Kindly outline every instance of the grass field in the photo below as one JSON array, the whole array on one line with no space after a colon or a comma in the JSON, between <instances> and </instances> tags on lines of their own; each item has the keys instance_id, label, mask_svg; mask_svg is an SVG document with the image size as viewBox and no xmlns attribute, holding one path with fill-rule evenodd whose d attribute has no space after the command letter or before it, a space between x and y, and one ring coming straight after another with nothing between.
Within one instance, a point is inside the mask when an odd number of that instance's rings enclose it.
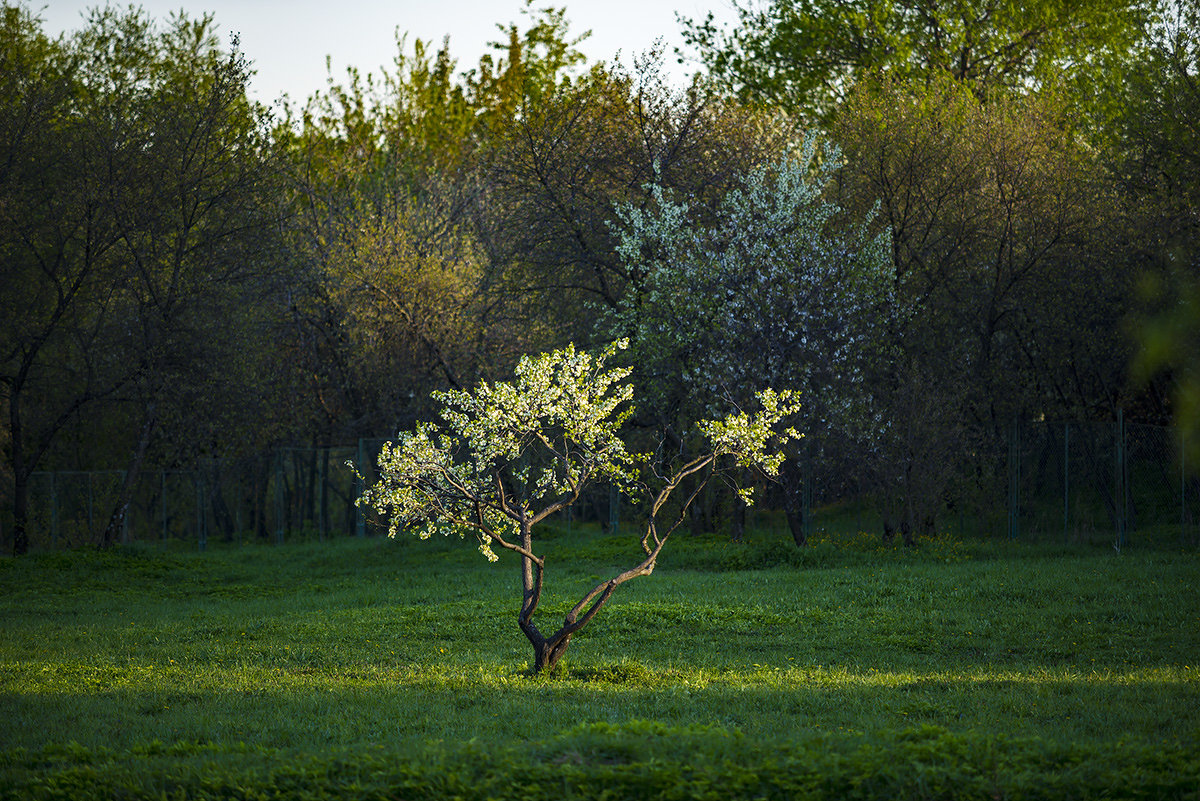
<instances>
[{"instance_id":1,"label":"grass field","mask_svg":"<svg viewBox=\"0 0 1200 801\"><path fill-rule=\"evenodd\" d=\"M0 563L0 797L11 798L990 798L1200 798L1200 556L1195 551L1029 547L932 541L917 549L883 548L866 535L821 542L800 553L775 532L752 531L746 546L686 537L672 543L655 575L626 584L572 647L555 675L529 677L531 651L515 625L520 583L513 560L490 566L468 543L364 539L182 551L157 547L45 554ZM556 620L598 578L630 562L632 540L578 527L546 532L548 598L539 614Z\"/></svg>"}]
</instances>

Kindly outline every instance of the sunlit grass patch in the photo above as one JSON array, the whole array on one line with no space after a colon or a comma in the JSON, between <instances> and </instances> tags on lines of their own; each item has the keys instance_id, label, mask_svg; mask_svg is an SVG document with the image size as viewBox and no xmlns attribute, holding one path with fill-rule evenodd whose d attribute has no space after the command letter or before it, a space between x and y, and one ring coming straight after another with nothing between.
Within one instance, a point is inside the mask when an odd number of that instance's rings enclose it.
<instances>
[{"instance_id":1,"label":"sunlit grass patch","mask_svg":"<svg viewBox=\"0 0 1200 801\"><path fill-rule=\"evenodd\" d=\"M468 548L365 540L281 548L258 546L189 554L152 552L101 557L101 571L79 554L0 563L9 592L0 603L0 763L0 787L38 770L17 754L58 754L44 763L79 779L82 753L109 766L100 787L142 783L144 754L158 742L160 764L187 776L186 787L207 787L214 769L274 776L289 762L327 777L336 752L389 787L399 781L388 766L410 764L422 777L439 760L459 771L474 747L522 765L548 747L562 770L595 771L648 762L615 760L612 753L640 752L673 762L669 770L691 770L688 753L654 745L670 731L723 759L782 764L819 741L852 762L872 754L903 731L934 731L925 740L968 751L1011 739L1041 744L1016 749L1030 766L1057 751L1076 755L1157 747L1169 755L1194 749L1200 735L1200 604L1194 591L1200 571L1196 555L1173 552L1044 554L1034 549L975 549L970 559L948 562L923 549L874 559L831 542L821 565L770 564L754 569L704 571L678 564L625 586L550 675L529 676L529 648L515 626L516 597L511 564L489 565ZM545 602L549 612L564 613L575 593L616 562L617 538L601 537L597 546L579 529L557 536L560 580ZM695 539L682 550L703 550Z\"/></svg>"}]
</instances>

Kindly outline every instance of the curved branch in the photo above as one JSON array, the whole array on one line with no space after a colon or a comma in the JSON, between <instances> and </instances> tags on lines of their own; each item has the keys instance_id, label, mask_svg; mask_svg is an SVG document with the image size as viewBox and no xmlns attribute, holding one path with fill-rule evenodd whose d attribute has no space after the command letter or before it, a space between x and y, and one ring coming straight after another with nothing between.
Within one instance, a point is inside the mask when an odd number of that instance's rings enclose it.
<instances>
[{"instance_id":1,"label":"curved branch","mask_svg":"<svg viewBox=\"0 0 1200 801\"><path fill-rule=\"evenodd\" d=\"M544 562L543 558L537 556L530 551L518 545L504 541L501 537L488 533L494 543L505 549L515 552L529 559L536 565L541 568Z\"/></svg>"},{"instance_id":2,"label":"curved branch","mask_svg":"<svg viewBox=\"0 0 1200 801\"><path fill-rule=\"evenodd\" d=\"M486 523L483 517L483 504L476 500L476 520L471 522L464 521L463 525L475 528L485 533L493 543L504 549L515 552L529 559L541 569L544 563L543 558L539 557L524 547L507 541Z\"/></svg>"},{"instance_id":3,"label":"curved branch","mask_svg":"<svg viewBox=\"0 0 1200 801\"><path fill-rule=\"evenodd\" d=\"M687 510L700 492L707 485L707 480L700 482L690 495L682 507L678 518L664 536L658 537L656 521L657 515L672 493L684 479L700 471L715 461L716 454L707 454L696 458L679 469L658 494L651 508L647 529L641 540L642 549L649 557L653 551L648 544L652 538L656 544L655 553L660 549L667 538L683 521Z\"/></svg>"},{"instance_id":4,"label":"curved branch","mask_svg":"<svg viewBox=\"0 0 1200 801\"><path fill-rule=\"evenodd\" d=\"M538 637L544 639L534 624L531 619L539 604L543 586L543 576L544 572L541 560L531 560L535 569L534 573L535 583L528 591L518 621L522 629L529 637L529 631L536 633Z\"/></svg>"},{"instance_id":5,"label":"curved branch","mask_svg":"<svg viewBox=\"0 0 1200 801\"><path fill-rule=\"evenodd\" d=\"M536 525L549 516L558 512L577 502L583 486L587 484L591 474L590 469L584 471L578 481L572 481L568 479L568 483L571 488L571 493L554 502L533 516L530 520L530 526Z\"/></svg>"},{"instance_id":6,"label":"curved branch","mask_svg":"<svg viewBox=\"0 0 1200 801\"><path fill-rule=\"evenodd\" d=\"M587 625L590 621L607 602L617 587L634 578L651 574L656 566L656 560L664 543L659 543L649 557L637 566L626 571L613 578L599 584L583 597L570 611L564 619L564 625L546 640L552 646L569 637ZM587 608L580 618L580 612Z\"/></svg>"},{"instance_id":7,"label":"curved branch","mask_svg":"<svg viewBox=\"0 0 1200 801\"><path fill-rule=\"evenodd\" d=\"M656 497L647 525L647 532L642 539L642 544L647 556L640 564L596 586L583 597L566 615L563 626L545 641L552 647L586 626L608 601L617 587L634 578L650 575L656 567L657 559L670 535L681 523L688 507L707 483L703 482L693 491L685 503L678 519L663 536L658 537L655 518L658 512L683 479L701 470L715 460L716 454L707 454L693 460L680 468ZM649 541L653 537L655 544L653 548L649 548Z\"/></svg>"}]
</instances>

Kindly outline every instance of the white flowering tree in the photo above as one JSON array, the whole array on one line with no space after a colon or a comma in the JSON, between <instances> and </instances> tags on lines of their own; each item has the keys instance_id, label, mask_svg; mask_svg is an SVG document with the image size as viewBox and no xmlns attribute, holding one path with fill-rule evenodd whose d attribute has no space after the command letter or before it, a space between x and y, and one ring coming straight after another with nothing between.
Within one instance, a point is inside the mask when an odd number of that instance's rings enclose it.
<instances>
[{"instance_id":1,"label":"white flowering tree","mask_svg":"<svg viewBox=\"0 0 1200 801\"><path fill-rule=\"evenodd\" d=\"M495 562L505 550L520 558L523 594L517 623L534 648L534 672L553 667L564 654L573 635L589 623L622 583L652 573L664 546L703 484L717 471L736 465L775 474L780 464L779 446L800 435L781 424L799 408L792 393L759 392L755 412L739 411L719 420L700 421L694 428L706 443L688 460L670 465L659 456L628 453L620 429L632 410L628 368L610 367L608 361L628 343L618 340L596 356L572 347L520 360L514 382L481 383L478 388L437 393L443 424L426 423L386 444L379 457L380 478L358 501L390 519L389 535L412 534L425 540L434 534L472 535L484 557ZM646 505L637 564L597 584L578 601L552 633L544 634L534 620L543 589L545 561L535 548L535 526L578 501L585 488L598 482L618 485L626 495ZM658 519L672 495L688 478L688 498L669 507L676 518L664 524Z\"/></svg>"},{"instance_id":2,"label":"white flowering tree","mask_svg":"<svg viewBox=\"0 0 1200 801\"><path fill-rule=\"evenodd\" d=\"M894 283L888 232L870 233L867 221L848 222L825 194L839 165L839 151L808 138L800 149L749 173L713 207L705 207L652 186L650 203L620 205L613 223L619 253L633 279L617 310L600 321L605 336L630 336L641 382L654 394L656 410L678 410L683 419L704 411L709 400L738 395L756 386L788 387L804 397L803 429L825 435L861 429L867 419L868 375L887 336L885 318ZM799 516L800 476L795 459L789 459L783 470L785 506L798 545L805 541Z\"/></svg>"}]
</instances>

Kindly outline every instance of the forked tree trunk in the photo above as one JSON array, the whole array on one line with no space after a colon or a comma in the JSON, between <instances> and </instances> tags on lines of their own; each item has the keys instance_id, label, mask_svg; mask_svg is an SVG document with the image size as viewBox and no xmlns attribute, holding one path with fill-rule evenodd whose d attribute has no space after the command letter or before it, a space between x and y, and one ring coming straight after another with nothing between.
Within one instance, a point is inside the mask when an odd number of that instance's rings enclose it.
<instances>
[{"instance_id":1,"label":"forked tree trunk","mask_svg":"<svg viewBox=\"0 0 1200 801\"><path fill-rule=\"evenodd\" d=\"M566 652L573 634L582 629L609 600L617 586L632 578L647 575L653 572L658 551L653 554L640 564L597 586L580 600L564 619L560 628L548 637L542 634L531 618L537 609L542 587L542 567L527 556L523 557L523 577L524 599L518 619L518 625L533 647L534 653L533 674L554 668Z\"/></svg>"},{"instance_id":2,"label":"forked tree trunk","mask_svg":"<svg viewBox=\"0 0 1200 801\"><path fill-rule=\"evenodd\" d=\"M544 638L540 644L535 644L534 673L539 673L545 670L552 670L558 663L567 650L571 638L569 634L551 646Z\"/></svg>"},{"instance_id":3,"label":"forked tree trunk","mask_svg":"<svg viewBox=\"0 0 1200 801\"><path fill-rule=\"evenodd\" d=\"M655 518L679 483L710 466L715 456L702 456L685 465L658 494L651 507L642 541L645 557L641 563L597 585L582 597L566 615L560 627L548 637L542 634L533 621L541 596L544 574L544 561L532 553L532 525L546 515L559 509L552 506L539 516L528 517L522 509L518 517L520 528L520 546L506 545L509 549L520 551L523 598L517 624L534 648L533 674L554 668L564 655L574 634L584 628L608 601L618 586L634 578L650 575L654 571L657 559L670 534L685 520L689 507L706 484L707 480L694 488L678 513L678 517L666 532L659 532Z\"/></svg>"},{"instance_id":4,"label":"forked tree trunk","mask_svg":"<svg viewBox=\"0 0 1200 801\"><path fill-rule=\"evenodd\" d=\"M563 635L559 632L548 638L543 635L529 618L524 610L518 620L519 626L526 637L532 645L534 654L533 667L533 673L540 673L545 670L551 670L556 666L568 649L573 632Z\"/></svg>"}]
</instances>

